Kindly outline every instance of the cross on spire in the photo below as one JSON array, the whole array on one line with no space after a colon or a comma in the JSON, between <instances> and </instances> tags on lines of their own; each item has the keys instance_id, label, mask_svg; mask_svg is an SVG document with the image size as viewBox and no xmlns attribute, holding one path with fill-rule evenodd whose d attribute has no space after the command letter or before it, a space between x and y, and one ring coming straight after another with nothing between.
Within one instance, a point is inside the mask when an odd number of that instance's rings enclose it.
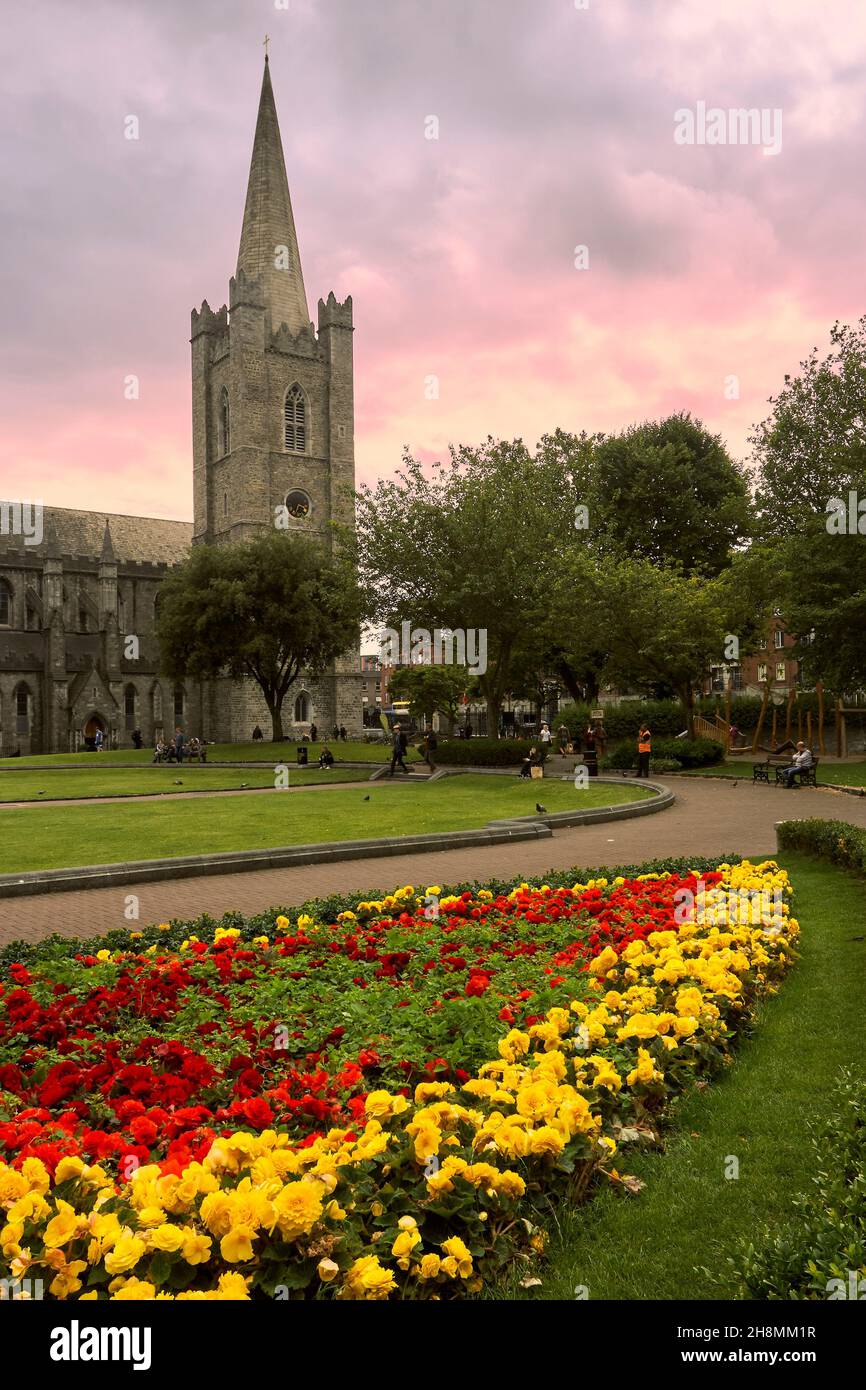
<instances>
[{"instance_id":1,"label":"cross on spire","mask_svg":"<svg viewBox=\"0 0 866 1390\"><path fill-rule=\"evenodd\" d=\"M263 41L263 45L265 48L265 62L268 62L268 47L270 40L270 36L266 33Z\"/></svg>"}]
</instances>

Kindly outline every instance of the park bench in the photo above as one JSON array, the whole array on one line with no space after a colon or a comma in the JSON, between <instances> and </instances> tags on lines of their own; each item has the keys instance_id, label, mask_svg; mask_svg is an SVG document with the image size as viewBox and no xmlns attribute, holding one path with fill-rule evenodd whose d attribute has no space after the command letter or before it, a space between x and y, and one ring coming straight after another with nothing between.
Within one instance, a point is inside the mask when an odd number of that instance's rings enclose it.
<instances>
[{"instance_id":1,"label":"park bench","mask_svg":"<svg viewBox=\"0 0 866 1390\"><path fill-rule=\"evenodd\" d=\"M782 773L791 766L791 758L778 755L770 755L766 760L753 764L753 783L761 782L769 784L771 770L775 774L774 779L776 784L782 783ZM813 757L813 762L811 767L798 774L801 785L817 786L816 775L819 759Z\"/></svg>"}]
</instances>

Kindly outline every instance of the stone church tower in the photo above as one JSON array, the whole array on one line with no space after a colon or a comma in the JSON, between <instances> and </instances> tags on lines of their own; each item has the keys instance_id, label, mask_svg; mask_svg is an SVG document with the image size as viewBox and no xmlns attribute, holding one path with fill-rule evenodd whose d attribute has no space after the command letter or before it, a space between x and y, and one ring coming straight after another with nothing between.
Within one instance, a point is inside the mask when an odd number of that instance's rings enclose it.
<instances>
[{"instance_id":1,"label":"stone church tower","mask_svg":"<svg viewBox=\"0 0 866 1390\"><path fill-rule=\"evenodd\" d=\"M235 277L229 281L229 304L214 312L206 301L191 315L194 496L193 543L222 544L245 541L275 525L278 509L287 508L287 527L332 547L331 521L352 522L354 486L353 326L351 297L339 304L333 293L318 302L318 328L310 320L268 60L266 56ZM284 728L302 730L313 721L327 737L335 724L360 733L362 702L358 654L352 652L318 683L299 678L287 695L283 713ZM257 722L268 737L271 722L261 695L253 683L220 681L213 684L206 723L215 740L248 739Z\"/></svg>"}]
</instances>

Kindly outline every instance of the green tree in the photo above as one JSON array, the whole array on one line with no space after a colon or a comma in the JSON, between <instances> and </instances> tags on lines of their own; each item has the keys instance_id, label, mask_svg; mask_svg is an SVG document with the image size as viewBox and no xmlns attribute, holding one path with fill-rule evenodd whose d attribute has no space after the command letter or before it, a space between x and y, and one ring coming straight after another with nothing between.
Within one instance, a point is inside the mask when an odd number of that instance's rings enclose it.
<instances>
[{"instance_id":1,"label":"green tree","mask_svg":"<svg viewBox=\"0 0 866 1390\"><path fill-rule=\"evenodd\" d=\"M729 565L733 552L745 542L752 529L751 505L745 472L730 458L719 437L711 434L688 414L675 414L661 421L643 423L604 440L594 448L591 529L593 548L600 554L616 553L644 558L660 565L673 564L689 575L715 576Z\"/></svg>"},{"instance_id":2,"label":"green tree","mask_svg":"<svg viewBox=\"0 0 866 1390\"><path fill-rule=\"evenodd\" d=\"M446 719L451 733L458 719L461 699L464 693L469 691L473 681L466 667L447 665L412 665L396 669L390 681L390 691L393 698L410 700L410 711L413 716L429 718L438 713Z\"/></svg>"},{"instance_id":3,"label":"green tree","mask_svg":"<svg viewBox=\"0 0 866 1390\"><path fill-rule=\"evenodd\" d=\"M582 488L572 477L564 450L552 447L533 457L522 441L498 442L490 439L478 448L451 448L449 461L435 463L429 471L408 454L394 480L384 480L359 492L356 554L362 581L378 621L397 630L403 621L428 629L483 629L487 635L487 669L477 678L488 709L488 727L497 730L502 701L522 663L521 645L548 620L552 581L566 549L575 543L575 511Z\"/></svg>"},{"instance_id":4,"label":"green tree","mask_svg":"<svg viewBox=\"0 0 866 1390\"><path fill-rule=\"evenodd\" d=\"M826 519L828 501L835 496L847 499L848 491L861 487L866 470L866 315L854 326L835 323L831 331L831 352L820 358L816 347L802 364L800 376L786 376L782 392L770 399L771 413L750 435L758 475L757 498L761 528L766 536L781 537L802 531L809 513Z\"/></svg>"},{"instance_id":5,"label":"green tree","mask_svg":"<svg viewBox=\"0 0 866 1390\"><path fill-rule=\"evenodd\" d=\"M285 695L302 669L315 678L336 658L358 642L364 607L349 557L328 557L308 540L275 531L242 545L194 547L187 561L170 572L161 588L157 628L163 670L171 677L214 678L221 675L253 678L263 693L272 721L273 740L283 738L281 713Z\"/></svg>"}]
</instances>

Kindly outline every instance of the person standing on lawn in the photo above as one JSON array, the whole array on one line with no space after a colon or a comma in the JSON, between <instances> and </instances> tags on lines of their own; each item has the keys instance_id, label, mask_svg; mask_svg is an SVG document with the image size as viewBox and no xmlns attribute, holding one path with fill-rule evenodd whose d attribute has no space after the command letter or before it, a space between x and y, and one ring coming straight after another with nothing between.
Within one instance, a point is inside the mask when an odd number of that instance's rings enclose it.
<instances>
[{"instance_id":1,"label":"person standing on lawn","mask_svg":"<svg viewBox=\"0 0 866 1390\"><path fill-rule=\"evenodd\" d=\"M638 737L638 764L637 777L649 778L649 771L651 751L651 732L644 722L641 726Z\"/></svg>"},{"instance_id":2,"label":"person standing on lawn","mask_svg":"<svg viewBox=\"0 0 866 1390\"><path fill-rule=\"evenodd\" d=\"M175 731L174 743L176 754L177 763L182 765L184 753L185 737L180 727L178 725Z\"/></svg>"},{"instance_id":3,"label":"person standing on lawn","mask_svg":"<svg viewBox=\"0 0 866 1390\"><path fill-rule=\"evenodd\" d=\"M399 723L394 726L393 746L389 777L393 778L395 771L395 767L399 765L403 772L409 775L409 770L404 761L404 756L407 750L408 745L406 736Z\"/></svg>"}]
</instances>

